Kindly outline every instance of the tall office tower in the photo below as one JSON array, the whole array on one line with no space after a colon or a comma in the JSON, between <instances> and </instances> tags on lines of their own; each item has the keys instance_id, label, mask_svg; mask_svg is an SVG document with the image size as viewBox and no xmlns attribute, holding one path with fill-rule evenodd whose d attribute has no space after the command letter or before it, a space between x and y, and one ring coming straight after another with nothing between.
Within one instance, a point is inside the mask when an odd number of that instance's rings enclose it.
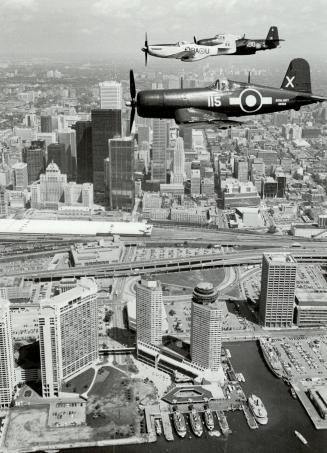
<instances>
[{"instance_id":1,"label":"tall office tower","mask_svg":"<svg viewBox=\"0 0 327 453\"><path fill-rule=\"evenodd\" d=\"M66 173L69 180L73 179L74 181L76 178L77 165L76 142L76 134L75 130L71 129L66 129L63 131L58 133L58 142L65 145L65 149L67 158L67 164L68 172Z\"/></svg>"},{"instance_id":2,"label":"tall office tower","mask_svg":"<svg viewBox=\"0 0 327 453\"><path fill-rule=\"evenodd\" d=\"M100 99L100 108L103 109L122 110L122 86L120 82L112 81L107 81L99 83Z\"/></svg>"},{"instance_id":3,"label":"tall office tower","mask_svg":"<svg viewBox=\"0 0 327 453\"><path fill-rule=\"evenodd\" d=\"M220 371L221 363L221 349L222 327L222 313L221 304L218 300L218 293L211 283L201 282L194 288L191 309L191 360L201 366L214 372Z\"/></svg>"},{"instance_id":4,"label":"tall office tower","mask_svg":"<svg viewBox=\"0 0 327 453\"><path fill-rule=\"evenodd\" d=\"M201 185L201 178L200 161L193 161L191 164L191 195L200 195Z\"/></svg>"},{"instance_id":5,"label":"tall office tower","mask_svg":"<svg viewBox=\"0 0 327 453\"><path fill-rule=\"evenodd\" d=\"M153 134L152 157L152 179L157 181L161 183L166 183L167 152L168 142L168 131L169 121L163 119L153 118Z\"/></svg>"},{"instance_id":6,"label":"tall office tower","mask_svg":"<svg viewBox=\"0 0 327 453\"><path fill-rule=\"evenodd\" d=\"M286 176L284 172L279 170L280 171L276 171L275 177L277 181L277 197L282 198L286 197L285 196L286 189L287 187Z\"/></svg>"},{"instance_id":7,"label":"tall office tower","mask_svg":"<svg viewBox=\"0 0 327 453\"><path fill-rule=\"evenodd\" d=\"M184 180L185 168L185 162L184 145L184 141L182 137L177 137L176 142L174 149L173 166L173 183L180 183L182 184Z\"/></svg>"},{"instance_id":8,"label":"tall office tower","mask_svg":"<svg viewBox=\"0 0 327 453\"><path fill-rule=\"evenodd\" d=\"M13 165L14 177L14 187L16 191L22 191L26 189L27 189L28 183L28 173L27 164L22 162L17 162L17 163Z\"/></svg>"},{"instance_id":9,"label":"tall office tower","mask_svg":"<svg viewBox=\"0 0 327 453\"><path fill-rule=\"evenodd\" d=\"M265 176L265 165L261 158L252 158L250 162L250 175L252 182L255 178L259 178Z\"/></svg>"},{"instance_id":10,"label":"tall office tower","mask_svg":"<svg viewBox=\"0 0 327 453\"><path fill-rule=\"evenodd\" d=\"M39 328L41 369L42 389L43 397L58 397L63 382L91 366L98 358L98 335L97 326L98 322L97 303L97 285L93 279L82 278L75 287L40 303Z\"/></svg>"},{"instance_id":11,"label":"tall office tower","mask_svg":"<svg viewBox=\"0 0 327 453\"><path fill-rule=\"evenodd\" d=\"M10 313L10 304L8 300L0 299L0 408L9 407L11 402L15 383L14 366L13 346L12 341L12 335Z\"/></svg>"},{"instance_id":12,"label":"tall office tower","mask_svg":"<svg viewBox=\"0 0 327 453\"><path fill-rule=\"evenodd\" d=\"M0 186L0 217L2 218L6 218L8 215L8 204L9 200L8 193L5 187L4 186Z\"/></svg>"},{"instance_id":13,"label":"tall office tower","mask_svg":"<svg viewBox=\"0 0 327 453\"><path fill-rule=\"evenodd\" d=\"M136 287L136 320L137 342L141 341L142 342L158 346L160 346L162 341L162 311L163 301L162 288L160 282L149 278L142 278L138 283Z\"/></svg>"},{"instance_id":14,"label":"tall office tower","mask_svg":"<svg viewBox=\"0 0 327 453\"><path fill-rule=\"evenodd\" d=\"M47 162L48 166L51 162L54 162L59 168L61 172L67 175L69 171L68 159L67 156L66 149L66 145L63 143L56 143L48 145L47 150Z\"/></svg>"},{"instance_id":15,"label":"tall office tower","mask_svg":"<svg viewBox=\"0 0 327 453\"><path fill-rule=\"evenodd\" d=\"M193 131L192 127L186 126L182 126L180 129L180 136L183 138L184 142L184 147L185 151L189 152L192 151L193 147Z\"/></svg>"},{"instance_id":16,"label":"tall office tower","mask_svg":"<svg viewBox=\"0 0 327 453\"><path fill-rule=\"evenodd\" d=\"M111 139L109 141L109 203L110 209L133 210L135 193L134 178L134 155L135 149L134 138L130 137L123 138Z\"/></svg>"},{"instance_id":17,"label":"tall office tower","mask_svg":"<svg viewBox=\"0 0 327 453\"><path fill-rule=\"evenodd\" d=\"M50 115L41 115L41 132L44 133L49 133L53 132L53 127L52 116Z\"/></svg>"},{"instance_id":18,"label":"tall office tower","mask_svg":"<svg viewBox=\"0 0 327 453\"><path fill-rule=\"evenodd\" d=\"M151 143L150 142L150 130L149 126L140 125L137 127L138 141L138 146L141 147L143 142Z\"/></svg>"},{"instance_id":19,"label":"tall office tower","mask_svg":"<svg viewBox=\"0 0 327 453\"><path fill-rule=\"evenodd\" d=\"M292 326L293 316L293 309L295 298L296 275L297 267L296 263L291 255L278 253L263 254L262 266L261 291L259 311L260 317L265 327L272 328L284 328Z\"/></svg>"},{"instance_id":20,"label":"tall office tower","mask_svg":"<svg viewBox=\"0 0 327 453\"><path fill-rule=\"evenodd\" d=\"M58 209L60 201L63 201L64 187L67 182L67 175L61 173L59 168L55 163L51 162L46 169L46 173L40 176L40 208Z\"/></svg>"},{"instance_id":21,"label":"tall office tower","mask_svg":"<svg viewBox=\"0 0 327 453\"><path fill-rule=\"evenodd\" d=\"M93 177L92 179L94 187L94 191L97 192L104 193L104 161L108 156L108 140L116 137L120 137L122 133L122 125L121 110L96 109L98 110L92 110L92 159Z\"/></svg>"},{"instance_id":22,"label":"tall office tower","mask_svg":"<svg viewBox=\"0 0 327 453\"><path fill-rule=\"evenodd\" d=\"M248 163L247 159L240 159L240 158L235 161L235 177L241 182L247 182L248 180Z\"/></svg>"},{"instance_id":23,"label":"tall office tower","mask_svg":"<svg viewBox=\"0 0 327 453\"><path fill-rule=\"evenodd\" d=\"M76 142L77 164L77 182L80 183L93 182L92 157L92 121L77 121L72 127L76 132Z\"/></svg>"},{"instance_id":24,"label":"tall office tower","mask_svg":"<svg viewBox=\"0 0 327 453\"><path fill-rule=\"evenodd\" d=\"M42 146L38 146L35 144L40 142L35 140L30 147L24 148L23 153L23 161L27 164L28 176L28 184L31 184L39 179L40 175L44 173L45 167L45 143L46 142L42 141Z\"/></svg>"}]
</instances>

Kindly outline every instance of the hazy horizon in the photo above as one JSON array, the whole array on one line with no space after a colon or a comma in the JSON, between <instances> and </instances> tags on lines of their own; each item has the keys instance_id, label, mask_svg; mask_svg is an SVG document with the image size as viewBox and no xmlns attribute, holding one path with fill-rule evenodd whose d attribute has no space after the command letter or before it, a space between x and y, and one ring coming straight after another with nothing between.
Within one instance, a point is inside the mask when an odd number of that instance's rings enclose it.
<instances>
[{"instance_id":1,"label":"hazy horizon","mask_svg":"<svg viewBox=\"0 0 327 453\"><path fill-rule=\"evenodd\" d=\"M285 41L279 49L260 53L249 58L264 65L271 61L285 61L298 56L316 61L318 56L322 63L327 62L327 57L323 48L327 38L325 1L321 0L314 0L309 3L302 0L253 0L249 1L233 0L226 1L220 0L170 0L154 2L149 0L63 0L0 0L0 58L21 57L55 57L92 60L116 58L120 60L131 59L142 62L144 58L140 50L144 43L144 35L147 30L150 43L163 42L172 43L181 40L192 41L194 34L199 38L214 36L218 31L255 38L265 38L271 25L278 26L280 35ZM236 56L235 63L242 62Z\"/></svg>"}]
</instances>

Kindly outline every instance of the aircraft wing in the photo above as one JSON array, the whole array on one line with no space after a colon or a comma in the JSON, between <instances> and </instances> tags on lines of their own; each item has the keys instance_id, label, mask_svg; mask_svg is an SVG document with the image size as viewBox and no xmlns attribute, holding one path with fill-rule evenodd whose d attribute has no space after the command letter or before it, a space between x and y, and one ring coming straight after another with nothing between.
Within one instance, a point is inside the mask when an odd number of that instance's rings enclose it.
<instances>
[{"instance_id":1,"label":"aircraft wing","mask_svg":"<svg viewBox=\"0 0 327 453\"><path fill-rule=\"evenodd\" d=\"M191 108L183 108L175 110L175 120L177 124L201 124L199 123L214 124L220 128L227 128L233 125L241 125L242 123L236 120L232 120L227 117L227 115L218 112L214 112L201 109Z\"/></svg>"},{"instance_id":2,"label":"aircraft wing","mask_svg":"<svg viewBox=\"0 0 327 453\"><path fill-rule=\"evenodd\" d=\"M168 59L169 58L184 59L190 58L194 56L195 52L193 51L192 51L185 50L174 54L169 55Z\"/></svg>"}]
</instances>

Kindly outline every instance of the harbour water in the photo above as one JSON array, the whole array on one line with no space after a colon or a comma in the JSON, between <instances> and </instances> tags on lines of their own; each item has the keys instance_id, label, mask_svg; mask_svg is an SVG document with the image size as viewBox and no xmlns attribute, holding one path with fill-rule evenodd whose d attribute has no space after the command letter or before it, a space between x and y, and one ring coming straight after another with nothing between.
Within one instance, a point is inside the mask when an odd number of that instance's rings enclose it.
<instances>
[{"instance_id":1,"label":"harbour water","mask_svg":"<svg viewBox=\"0 0 327 453\"><path fill-rule=\"evenodd\" d=\"M247 396L252 393L259 395L268 411L269 423L254 430L249 429L244 414L240 411L227 413L227 419L232 432L229 436L210 437L206 429L200 439L190 432L188 423L188 432L185 438L181 440L174 431L174 441L168 442L161 436L155 444L149 444L94 448L79 448L70 450L71 453L162 453L166 452L179 453L184 450L190 453L197 453L202 450L208 453L215 453L219 452L230 453L300 453L309 452L322 453L327 452L327 430L317 431L313 426L300 402L292 398L287 387L284 382L276 378L265 365L257 344L253 342L224 344L231 350L233 368L237 372L242 372L246 382L241 384ZM294 430L300 431L308 441L308 445L303 445L295 435ZM214 422L217 426L217 418Z\"/></svg>"}]
</instances>

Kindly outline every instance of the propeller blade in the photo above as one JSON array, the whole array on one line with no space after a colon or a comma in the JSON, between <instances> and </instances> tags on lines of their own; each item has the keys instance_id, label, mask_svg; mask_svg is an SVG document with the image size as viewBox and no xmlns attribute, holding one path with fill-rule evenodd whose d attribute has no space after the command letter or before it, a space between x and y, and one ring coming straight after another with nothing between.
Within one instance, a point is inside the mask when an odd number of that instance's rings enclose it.
<instances>
[{"instance_id":1,"label":"propeller blade","mask_svg":"<svg viewBox=\"0 0 327 453\"><path fill-rule=\"evenodd\" d=\"M145 51L145 66L147 66L148 54L147 48Z\"/></svg>"},{"instance_id":2,"label":"propeller blade","mask_svg":"<svg viewBox=\"0 0 327 453\"><path fill-rule=\"evenodd\" d=\"M249 70L248 75L248 84L252 83L251 82L251 73Z\"/></svg>"},{"instance_id":3,"label":"propeller blade","mask_svg":"<svg viewBox=\"0 0 327 453\"><path fill-rule=\"evenodd\" d=\"M183 76L181 76L180 81L180 88L183 89Z\"/></svg>"},{"instance_id":4,"label":"propeller blade","mask_svg":"<svg viewBox=\"0 0 327 453\"><path fill-rule=\"evenodd\" d=\"M197 41L195 35L193 38L195 44L197 44Z\"/></svg>"},{"instance_id":5,"label":"propeller blade","mask_svg":"<svg viewBox=\"0 0 327 453\"><path fill-rule=\"evenodd\" d=\"M146 31L145 38L145 46L147 50L148 48L148 40L147 33Z\"/></svg>"},{"instance_id":6,"label":"propeller blade","mask_svg":"<svg viewBox=\"0 0 327 453\"><path fill-rule=\"evenodd\" d=\"M135 115L135 108L136 107L132 106L130 118L130 135L133 127L133 126Z\"/></svg>"},{"instance_id":7,"label":"propeller blade","mask_svg":"<svg viewBox=\"0 0 327 453\"><path fill-rule=\"evenodd\" d=\"M130 70L130 93L132 101L135 99L136 95L135 81L134 76L133 70Z\"/></svg>"}]
</instances>

